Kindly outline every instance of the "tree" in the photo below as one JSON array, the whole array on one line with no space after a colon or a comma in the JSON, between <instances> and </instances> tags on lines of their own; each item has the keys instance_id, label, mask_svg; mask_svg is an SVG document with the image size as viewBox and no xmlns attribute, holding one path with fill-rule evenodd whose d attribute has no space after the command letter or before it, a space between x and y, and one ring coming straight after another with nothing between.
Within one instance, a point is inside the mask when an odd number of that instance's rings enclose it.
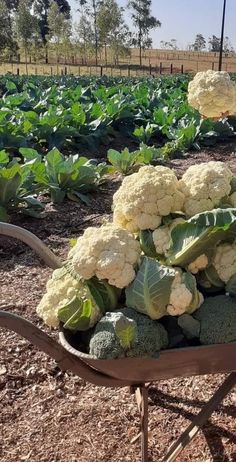
<instances>
[{"instance_id":1,"label":"tree","mask_svg":"<svg viewBox=\"0 0 236 462\"><path fill-rule=\"evenodd\" d=\"M195 51L201 51L205 49L206 47L206 41L202 34L197 34L195 38L195 40L191 48Z\"/></svg>"},{"instance_id":2,"label":"tree","mask_svg":"<svg viewBox=\"0 0 236 462\"><path fill-rule=\"evenodd\" d=\"M214 35L211 37L210 37L208 41L209 45L209 51L214 52L219 52L220 50L220 42L221 42L220 38L219 38Z\"/></svg>"},{"instance_id":3,"label":"tree","mask_svg":"<svg viewBox=\"0 0 236 462\"><path fill-rule=\"evenodd\" d=\"M31 4L30 0L20 0L18 6L17 10L15 14L15 21L16 33L18 38L21 43L25 53L26 72L28 75L28 68L27 64L29 51L32 44L39 34L38 23L36 17L32 15L31 10Z\"/></svg>"},{"instance_id":4,"label":"tree","mask_svg":"<svg viewBox=\"0 0 236 462\"><path fill-rule=\"evenodd\" d=\"M97 67L98 61L99 40L99 38L97 20L98 14L98 10L102 2L101 0L79 0L80 4L80 6L82 10L88 19L89 18L92 25L92 30L94 42L95 55L95 59L96 65Z\"/></svg>"},{"instance_id":5,"label":"tree","mask_svg":"<svg viewBox=\"0 0 236 462\"><path fill-rule=\"evenodd\" d=\"M1 51L7 48L12 48L13 44L12 35L13 37L10 15L8 10L7 5L5 0L0 0L0 51Z\"/></svg>"},{"instance_id":6,"label":"tree","mask_svg":"<svg viewBox=\"0 0 236 462\"><path fill-rule=\"evenodd\" d=\"M38 19L40 33L43 45L45 49L45 62L48 63L47 37L49 33L48 20L48 16L51 3L51 0L33 0L33 9L34 13ZM58 7L60 12L64 15L66 19L70 19L70 6L67 0L52 0Z\"/></svg>"},{"instance_id":7,"label":"tree","mask_svg":"<svg viewBox=\"0 0 236 462\"><path fill-rule=\"evenodd\" d=\"M80 46L79 47L80 51L82 55L82 63L86 65L87 61L88 55L92 48L94 38L92 29L91 24L85 14L83 13L80 18L79 22L75 25L75 43Z\"/></svg>"},{"instance_id":8,"label":"tree","mask_svg":"<svg viewBox=\"0 0 236 462\"><path fill-rule=\"evenodd\" d=\"M175 50L179 49L177 44L177 40L176 39L172 39L168 42L169 41L161 41L160 44L161 48L164 49L171 50Z\"/></svg>"},{"instance_id":9,"label":"tree","mask_svg":"<svg viewBox=\"0 0 236 462\"><path fill-rule=\"evenodd\" d=\"M158 19L151 15L151 6L152 0L128 0L128 6L132 13L132 18L135 29L137 30L136 35L133 40L133 45L139 47L139 51L140 67L142 64L142 50L145 50L146 48L150 48L152 44L152 40L149 35L151 30L161 26L161 22Z\"/></svg>"},{"instance_id":10,"label":"tree","mask_svg":"<svg viewBox=\"0 0 236 462\"><path fill-rule=\"evenodd\" d=\"M107 65L107 44L111 47L115 57L116 62L121 53L127 53L127 49L130 44L130 33L127 25L125 24L123 16L124 8L119 7L116 0L104 0L101 4L98 10L97 21L99 39L101 44L104 45L105 51L105 61Z\"/></svg>"},{"instance_id":11,"label":"tree","mask_svg":"<svg viewBox=\"0 0 236 462\"><path fill-rule=\"evenodd\" d=\"M48 13L48 24L49 32L47 38L49 40L53 43L55 48L57 61L57 73L58 71L59 55L65 42L68 46L68 41L71 35L71 20L66 18L64 14L61 12L59 7L57 3L53 1L50 6Z\"/></svg>"},{"instance_id":12,"label":"tree","mask_svg":"<svg viewBox=\"0 0 236 462\"><path fill-rule=\"evenodd\" d=\"M234 51L234 47L233 47L231 42L228 36L226 36L224 40L224 52L227 53L233 53Z\"/></svg>"}]
</instances>

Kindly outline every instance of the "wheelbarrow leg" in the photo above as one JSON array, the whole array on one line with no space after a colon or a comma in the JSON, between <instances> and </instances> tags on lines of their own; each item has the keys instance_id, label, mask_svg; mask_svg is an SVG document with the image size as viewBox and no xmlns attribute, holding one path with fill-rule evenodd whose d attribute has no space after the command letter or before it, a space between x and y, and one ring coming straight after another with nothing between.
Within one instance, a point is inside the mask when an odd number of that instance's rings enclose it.
<instances>
[{"instance_id":1,"label":"wheelbarrow leg","mask_svg":"<svg viewBox=\"0 0 236 462\"><path fill-rule=\"evenodd\" d=\"M209 401L203 408L200 412L193 420L191 423L174 444L169 448L168 452L164 458L162 462L173 462L180 453L192 440L196 436L198 432L203 426L225 397L231 390L236 384L236 372L232 372L226 379L218 389Z\"/></svg>"},{"instance_id":2,"label":"wheelbarrow leg","mask_svg":"<svg viewBox=\"0 0 236 462\"><path fill-rule=\"evenodd\" d=\"M141 457L142 462L148 462L148 391L144 384L141 386L136 388L135 391L136 398L141 419L140 421L141 427L141 449L142 459Z\"/></svg>"}]
</instances>

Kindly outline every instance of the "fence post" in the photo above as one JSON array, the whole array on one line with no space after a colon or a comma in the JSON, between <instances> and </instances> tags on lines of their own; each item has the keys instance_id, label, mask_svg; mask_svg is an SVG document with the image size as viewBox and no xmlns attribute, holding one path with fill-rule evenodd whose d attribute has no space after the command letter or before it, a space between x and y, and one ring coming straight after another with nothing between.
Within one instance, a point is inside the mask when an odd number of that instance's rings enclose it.
<instances>
[{"instance_id":1,"label":"fence post","mask_svg":"<svg viewBox=\"0 0 236 462\"><path fill-rule=\"evenodd\" d=\"M150 63L149 68L149 72L151 76L152 74L152 65Z\"/></svg>"},{"instance_id":2,"label":"fence post","mask_svg":"<svg viewBox=\"0 0 236 462\"><path fill-rule=\"evenodd\" d=\"M173 64L171 62L170 69L170 73L173 74Z\"/></svg>"},{"instance_id":3,"label":"fence post","mask_svg":"<svg viewBox=\"0 0 236 462\"><path fill-rule=\"evenodd\" d=\"M78 74L80 77L80 66L78 66Z\"/></svg>"},{"instance_id":4,"label":"fence post","mask_svg":"<svg viewBox=\"0 0 236 462\"><path fill-rule=\"evenodd\" d=\"M18 67L17 70L17 75L20 75L20 71Z\"/></svg>"},{"instance_id":5,"label":"fence post","mask_svg":"<svg viewBox=\"0 0 236 462\"><path fill-rule=\"evenodd\" d=\"M130 67L129 64L127 70L128 68L128 77L130 77Z\"/></svg>"},{"instance_id":6,"label":"fence post","mask_svg":"<svg viewBox=\"0 0 236 462\"><path fill-rule=\"evenodd\" d=\"M160 62L160 70L159 71L161 75L162 73L162 62Z\"/></svg>"},{"instance_id":7,"label":"fence post","mask_svg":"<svg viewBox=\"0 0 236 462\"><path fill-rule=\"evenodd\" d=\"M214 62L212 62L212 70L214 70Z\"/></svg>"},{"instance_id":8,"label":"fence post","mask_svg":"<svg viewBox=\"0 0 236 462\"><path fill-rule=\"evenodd\" d=\"M51 66L50 71L51 69L51 75L53 75L53 68Z\"/></svg>"},{"instance_id":9,"label":"fence post","mask_svg":"<svg viewBox=\"0 0 236 462\"><path fill-rule=\"evenodd\" d=\"M103 66L101 65L100 70L100 74L102 78L103 75Z\"/></svg>"},{"instance_id":10,"label":"fence post","mask_svg":"<svg viewBox=\"0 0 236 462\"><path fill-rule=\"evenodd\" d=\"M184 67L182 63L181 68L181 72L183 75L184 71Z\"/></svg>"},{"instance_id":11,"label":"fence post","mask_svg":"<svg viewBox=\"0 0 236 462\"><path fill-rule=\"evenodd\" d=\"M67 75L67 67L65 65L64 74Z\"/></svg>"}]
</instances>

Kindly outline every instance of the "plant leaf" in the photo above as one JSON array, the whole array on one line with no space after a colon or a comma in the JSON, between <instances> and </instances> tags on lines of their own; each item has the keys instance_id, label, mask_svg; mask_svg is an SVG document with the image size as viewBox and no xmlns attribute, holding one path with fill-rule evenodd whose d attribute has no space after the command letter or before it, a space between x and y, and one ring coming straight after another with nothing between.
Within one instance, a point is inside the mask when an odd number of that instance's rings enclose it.
<instances>
[{"instance_id":1,"label":"plant leaf","mask_svg":"<svg viewBox=\"0 0 236 462\"><path fill-rule=\"evenodd\" d=\"M114 323L114 329L116 334L123 349L127 350L130 349L136 340L137 336L137 325L135 321L121 314L117 318Z\"/></svg>"},{"instance_id":2,"label":"plant leaf","mask_svg":"<svg viewBox=\"0 0 236 462\"><path fill-rule=\"evenodd\" d=\"M162 265L157 261L148 257L144 257L135 279L131 285L126 290L126 305L142 313L147 315L152 319L158 319L166 314L166 307L168 304L170 296L172 283L175 276L175 270Z\"/></svg>"}]
</instances>

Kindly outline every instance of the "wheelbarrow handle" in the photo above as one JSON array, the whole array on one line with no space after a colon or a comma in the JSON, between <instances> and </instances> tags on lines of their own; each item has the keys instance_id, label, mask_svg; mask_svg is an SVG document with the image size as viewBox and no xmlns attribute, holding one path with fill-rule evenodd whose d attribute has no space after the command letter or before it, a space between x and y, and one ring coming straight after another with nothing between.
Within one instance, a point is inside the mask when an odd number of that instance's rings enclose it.
<instances>
[{"instance_id":1,"label":"wheelbarrow handle","mask_svg":"<svg viewBox=\"0 0 236 462\"><path fill-rule=\"evenodd\" d=\"M0 234L18 239L20 240L32 248L45 263L47 265L51 268L54 269L60 268L62 265L62 263L58 257L37 237L29 231L25 229L11 224L0 222Z\"/></svg>"},{"instance_id":2,"label":"wheelbarrow handle","mask_svg":"<svg viewBox=\"0 0 236 462\"><path fill-rule=\"evenodd\" d=\"M0 327L13 331L26 339L35 346L55 360L63 371L69 370L83 379L95 385L109 387L119 387L130 386L134 382L119 380L111 377L97 371L89 366L83 361L80 358L76 357L68 352L55 340L33 324L22 317L5 311L0 311Z\"/></svg>"}]
</instances>

